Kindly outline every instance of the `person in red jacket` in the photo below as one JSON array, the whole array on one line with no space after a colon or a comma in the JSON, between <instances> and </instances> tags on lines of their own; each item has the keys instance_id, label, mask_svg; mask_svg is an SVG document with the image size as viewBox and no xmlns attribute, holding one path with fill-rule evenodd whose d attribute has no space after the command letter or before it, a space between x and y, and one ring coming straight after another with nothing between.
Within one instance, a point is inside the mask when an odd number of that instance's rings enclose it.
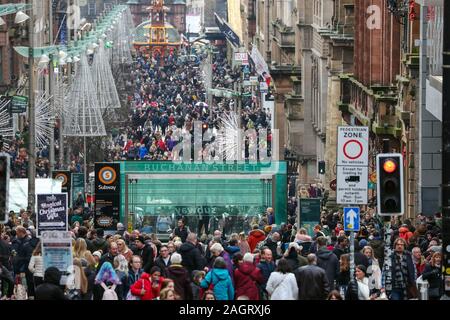
<instances>
[{"instance_id":1,"label":"person in red jacket","mask_svg":"<svg viewBox=\"0 0 450 320\"><path fill-rule=\"evenodd\" d=\"M253 252L257 245L260 241L264 241L266 239L266 235L263 230L258 229L258 225L254 225L252 231L250 231L248 239L248 243L250 248L250 252Z\"/></svg>"},{"instance_id":2,"label":"person in red jacket","mask_svg":"<svg viewBox=\"0 0 450 320\"><path fill-rule=\"evenodd\" d=\"M239 264L235 270L234 274L235 286L235 293L236 299L243 296L248 297L249 300L259 300L259 286L263 281L263 277L260 269L255 266L253 262L254 258L252 253L246 253L243 258L243 262Z\"/></svg>"},{"instance_id":3,"label":"person in red jacket","mask_svg":"<svg viewBox=\"0 0 450 320\"><path fill-rule=\"evenodd\" d=\"M154 297L152 291L152 286L149 274L144 272L141 276L130 288L131 294L138 297L142 300L153 300Z\"/></svg>"},{"instance_id":4,"label":"person in red jacket","mask_svg":"<svg viewBox=\"0 0 450 320\"><path fill-rule=\"evenodd\" d=\"M151 270L151 281L153 298L156 298L160 296L160 293L163 282L165 279L165 278L161 276L161 270L158 266L154 266Z\"/></svg>"}]
</instances>

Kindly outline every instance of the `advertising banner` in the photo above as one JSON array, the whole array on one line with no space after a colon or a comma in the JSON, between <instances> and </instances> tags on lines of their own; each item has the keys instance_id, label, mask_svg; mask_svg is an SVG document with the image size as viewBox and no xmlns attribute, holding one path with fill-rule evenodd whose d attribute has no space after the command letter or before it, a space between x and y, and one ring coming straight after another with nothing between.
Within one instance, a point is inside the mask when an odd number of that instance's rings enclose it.
<instances>
[{"instance_id":1,"label":"advertising banner","mask_svg":"<svg viewBox=\"0 0 450 320\"><path fill-rule=\"evenodd\" d=\"M84 184L85 186L84 179L84 174L82 173L72 173L71 176L71 196L70 203L73 208L74 204L78 197L78 193L81 192L83 196L83 200L85 196Z\"/></svg>"},{"instance_id":2,"label":"advertising banner","mask_svg":"<svg viewBox=\"0 0 450 320\"><path fill-rule=\"evenodd\" d=\"M120 164L116 163L95 163L95 218L94 220L95 228L102 228L106 231L111 230L115 230L118 222L120 222Z\"/></svg>"},{"instance_id":3,"label":"advertising banner","mask_svg":"<svg viewBox=\"0 0 450 320\"><path fill-rule=\"evenodd\" d=\"M36 195L37 215L36 213L37 231L37 236L40 237L44 231L68 231L67 198L67 193L62 193L58 194L40 194Z\"/></svg>"}]
</instances>

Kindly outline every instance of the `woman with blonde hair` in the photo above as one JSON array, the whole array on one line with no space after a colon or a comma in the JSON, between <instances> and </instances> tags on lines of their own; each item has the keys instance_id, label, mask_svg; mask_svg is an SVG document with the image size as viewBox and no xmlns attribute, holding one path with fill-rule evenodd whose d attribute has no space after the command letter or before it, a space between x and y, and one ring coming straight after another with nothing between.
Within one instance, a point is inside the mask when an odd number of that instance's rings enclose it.
<instances>
[{"instance_id":1,"label":"woman with blonde hair","mask_svg":"<svg viewBox=\"0 0 450 320\"><path fill-rule=\"evenodd\" d=\"M87 245L86 241L82 238L78 238L75 242L74 249L74 258L76 258L80 259L82 263L84 262L88 267L92 268L95 266L96 262L94 258L89 250L87 250Z\"/></svg>"},{"instance_id":2,"label":"woman with blonde hair","mask_svg":"<svg viewBox=\"0 0 450 320\"><path fill-rule=\"evenodd\" d=\"M67 291L66 295L69 300L92 300L92 288L90 293L89 290L89 286L88 279L85 272L84 268L83 268L81 259L77 258L73 258L73 265L74 269L73 272L74 276L73 283L67 284Z\"/></svg>"},{"instance_id":3,"label":"woman with blonde hair","mask_svg":"<svg viewBox=\"0 0 450 320\"><path fill-rule=\"evenodd\" d=\"M381 289L381 281L382 275L381 268L380 268L378 260L375 258L373 248L370 246L365 246L362 250L361 252L366 256L369 262L369 266L367 270L367 274L369 278L369 287L372 289L377 289L377 290Z\"/></svg>"},{"instance_id":4,"label":"woman with blonde hair","mask_svg":"<svg viewBox=\"0 0 450 320\"><path fill-rule=\"evenodd\" d=\"M133 257L133 252L128 248L124 240L122 239L120 239L116 241L118 248L119 254L123 255L127 261L128 262L130 262L132 255Z\"/></svg>"},{"instance_id":5,"label":"woman with blonde hair","mask_svg":"<svg viewBox=\"0 0 450 320\"><path fill-rule=\"evenodd\" d=\"M439 300L443 293L442 269L442 256L441 252L435 252L432 256L429 264L427 264L422 275L423 280L427 280L429 283L428 294L430 300Z\"/></svg>"},{"instance_id":6,"label":"woman with blonde hair","mask_svg":"<svg viewBox=\"0 0 450 320\"><path fill-rule=\"evenodd\" d=\"M168 288L161 290L159 299L162 300L176 300L175 290Z\"/></svg>"},{"instance_id":7,"label":"woman with blonde hair","mask_svg":"<svg viewBox=\"0 0 450 320\"><path fill-rule=\"evenodd\" d=\"M29 271L33 274L33 278L34 288L36 289L39 285L43 283L44 272L43 265L43 260L41 247L41 243L39 241L38 243L32 254L28 267Z\"/></svg>"}]
</instances>

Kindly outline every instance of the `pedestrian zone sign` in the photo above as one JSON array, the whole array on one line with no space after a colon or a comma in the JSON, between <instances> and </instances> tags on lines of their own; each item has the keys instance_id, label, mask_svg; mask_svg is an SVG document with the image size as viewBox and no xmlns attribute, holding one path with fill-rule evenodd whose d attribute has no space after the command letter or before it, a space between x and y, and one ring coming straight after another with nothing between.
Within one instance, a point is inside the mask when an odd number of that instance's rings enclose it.
<instances>
[{"instance_id":1,"label":"pedestrian zone sign","mask_svg":"<svg viewBox=\"0 0 450 320\"><path fill-rule=\"evenodd\" d=\"M347 207L345 208L344 209L344 231L359 231L360 229L360 211L359 207Z\"/></svg>"}]
</instances>

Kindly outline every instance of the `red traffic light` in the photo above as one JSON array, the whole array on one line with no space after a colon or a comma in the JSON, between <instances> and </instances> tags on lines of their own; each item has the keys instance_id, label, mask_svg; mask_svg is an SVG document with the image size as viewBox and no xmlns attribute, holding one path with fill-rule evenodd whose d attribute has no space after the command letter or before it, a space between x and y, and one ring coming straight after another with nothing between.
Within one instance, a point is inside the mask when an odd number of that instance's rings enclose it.
<instances>
[{"instance_id":1,"label":"red traffic light","mask_svg":"<svg viewBox=\"0 0 450 320\"><path fill-rule=\"evenodd\" d=\"M383 166L383 170L388 173L394 173L397 168L397 167L396 163L392 160L388 160L384 162Z\"/></svg>"}]
</instances>

